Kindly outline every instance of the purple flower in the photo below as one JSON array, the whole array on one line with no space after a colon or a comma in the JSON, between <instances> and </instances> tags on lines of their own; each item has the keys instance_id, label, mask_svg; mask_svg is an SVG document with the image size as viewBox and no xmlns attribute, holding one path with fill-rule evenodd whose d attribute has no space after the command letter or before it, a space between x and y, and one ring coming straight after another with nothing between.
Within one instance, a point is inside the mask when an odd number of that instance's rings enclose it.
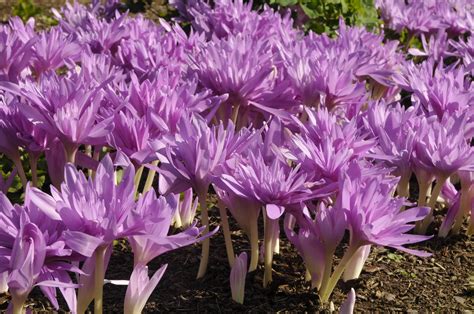
<instances>
[{"instance_id":1,"label":"purple flower","mask_svg":"<svg viewBox=\"0 0 474 314\"><path fill-rule=\"evenodd\" d=\"M420 256L430 256L429 253L406 248L402 245L420 242L432 237L425 236L405 234L415 226L408 223L422 220L430 212L429 208L423 207L411 208L400 212L401 207L408 204L404 198L395 198L391 196L398 180L386 176L386 170L381 171L376 169L365 168L355 161L349 165L347 170L343 175L340 182L340 191L334 206L337 210L345 213L350 234L350 244L342 259L331 275L325 276L321 285L320 294L322 302L327 302L338 281L361 247L371 244L390 247Z\"/></svg>"},{"instance_id":2,"label":"purple flower","mask_svg":"<svg viewBox=\"0 0 474 314\"><path fill-rule=\"evenodd\" d=\"M223 39L209 42L191 58L191 67L197 74L202 85L210 90L216 95L228 95L228 100L220 105L216 118L224 122L231 118L239 127L248 125L250 121L258 121L260 124L262 119L270 114L288 118L288 111L294 111L295 107L291 97L288 84L282 80L278 72L271 47L267 40L256 40L249 36L239 35ZM238 116L241 120L236 122Z\"/></svg>"},{"instance_id":3,"label":"purple flower","mask_svg":"<svg viewBox=\"0 0 474 314\"><path fill-rule=\"evenodd\" d=\"M272 263L273 251L278 240L279 230L278 220L283 214L286 209L290 210L298 206L302 202L321 196L322 192L317 189L319 182L312 182L307 173L301 169L301 165L298 165L294 168L290 167L286 162L276 158L267 164L261 152L257 150L255 153L250 152L246 158L241 158L240 162L231 174L223 174L217 183L222 189L229 190L229 194L234 194L239 198L251 200L251 203L255 203L265 207L265 238L264 242L265 250L265 266L264 287L272 280ZM252 205L251 213L258 213Z\"/></svg>"},{"instance_id":4,"label":"purple flower","mask_svg":"<svg viewBox=\"0 0 474 314\"><path fill-rule=\"evenodd\" d=\"M184 226L184 228L188 227L193 223L195 216L198 204L198 198L193 198L193 191L191 188L182 193L184 194L182 200L179 195L176 195L177 208L176 213L174 219L174 225L179 228Z\"/></svg>"},{"instance_id":5,"label":"purple flower","mask_svg":"<svg viewBox=\"0 0 474 314\"><path fill-rule=\"evenodd\" d=\"M155 191L150 191L138 200L136 207L133 211L134 215L130 217L132 224L134 220L145 221L145 231L143 235L135 235L128 237L130 245L134 254L134 265L142 264L145 265L158 256L172 250L195 243L204 239L204 237L198 238L205 227L198 228L193 224L183 232L173 235L168 235L172 220L177 210L177 205L175 196L162 197L156 198ZM212 236L217 230L207 234L206 237Z\"/></svg>"},{"instance_id":6,"label":"purple flower","mask_svg":"<svg viewBox=\"0 0 474 314\"><path fill-rule=\"evenodd\" d=\"M457 117L447 117L440 122L436 119L424 119L422 123L422 130L415 140L415 147L413 152L414 162L417 167L420 167L436 176L439 179L448 177L459 170L474 170L474 151L466 140L465 136L466 124L466 115L464 114Z\"/></svg>"},{"instance_id":7,"label":"purple flower","mask_svg":"<svg viewBox=\"0 0 474 314\"><path fill-rule=\"evenodd\" d=\"M247 273L247 254L244 252L235 257L234 264L232 267L230 275L230 283L232 295L233 300L238 303L243 304L244 300L245 288L245 281Z\"/></svg>"},{"instance_id":8,"label":"purple flower","mask_svg":"<svg viewBox=\"0 0 474 314\"><path fill-rule=\"evenodd\" d=\"M121 181L117 186L115 169L109 156L105 156L99 165L94 179L87 179L82 171L78 171L73 165L67 163L64 173L64 180L60 191L51 186L52 197L37 189L32 189L32 202L41 199L46 201L36 204L45 212L55 213L54 216L63 221L67 228L63 233L63 237L68 246L83 256L90 257L97 247L110 245L115 239L136 233L142 228L143 222L128 227L126 222L134 207L133 182L135 172L132 166L126 167Z\"/></svg>"},{"instance_id":9,"label":"purple flower","mask_svg":"<svg viewBox=\"0 0 474 314\"><path fill-rule=\"evenodd\" d=\"M453 67L444 68L436 65L433 59L429 59L419 66L409 63L401 69L401 74L396 76L395 81L404 89L414 93L414 100L420 103L425 111L430 115L435 113L440 120L446 115L453 115L454 113L465 112L469 108L468 104L472 103L473 97L469 90L471 85L470 81L465 79L465 72L462 67L457 69Z\"/></svg>"},{"instance_id":10,"label":"purple flower","mask_svg":"<svg viewBox=\"0 0 474 314\"><path fill-rule=\"evenodd\" d=\"M452 47L454 51L449 54L459 57L462 61L467 71L473 73L474 69L474 38L471 36L464 41L461 37L459 41L451 40L449 42Z\"/></svg>"},{"instance_id":11,"label":"purple flower","mask_svg":"<svg viewBox=\"0 0 474 314\"><path fill-rule=\"evenodd\" d=\"M150 297L153 291L158 284L167 268L167 264L163 265L161 268L156 271L154 275L150 278L148 276L148 267L142 264L138 264L140 265L135 266L131 275L128 287L126 292L124 304L124 313L141 313L143 310L149 297Z\"/></svg>"},{"instance_id":12,"label":"purple flower","mask_svg":"<svg viewBox=\"0 0 474 314\"><path fill-rule=\"evenodd\" d=\"M101 90L108 82L104 82L100 85L92 87L85 82L81 74L73 74L69 77L60 77L53 73L45 74L37 85L34 81L21 82L19 86L5 83L0 86L15 94L25 97L29 102L20 104L23 113L32 121L55 137L57 136L62 142L65 148L68 161L73 162L78 148L82 144L104 144L106 134L113 128L112 118L106 119L99 122L96 115L99 109L102 94Z\"/></svg>"},{"instance_id":13,"label":"purple flower","mask_svg":"<svg viewBox=\"0 0 474 314\"><path fill-rule=\"evenodd\" d=\"M381 9L381 14L388 27L395 30L400 33L405 27L411 34L434 33L440 29L445 29L450 33L454 35L462 34L471 31L473 26L472 11L468 9L473 4L469 0L447 1L414 1L392 0L376 0L376 6Z\"/></svg>"},{"instance_id":14,"label":"purple flower","mask_svg":"<svg viewBox=\"0 0 474 314\"><path fill-rule=\"evenodd\" d=\"M318 192L315 188L319 183L308 181L308 174L302 170L300 165L293 168L279 159L274 159L268 165L265 161L262 155L257 151L256 153L250 152L247 158L240 161L233 174L224 174L221 176L222 186L231 191L237 196L258 201L263 206L267 206L267 215L272 219L278 219L283 213L286 207L290 207L318 196Z\"/></svg>"},{"instance_id":15,"label":"purple flower","mask_svg":"<svg viewBox=\"0 0 474 314\"><path fill-rule=\"evenodd\" d=\"M341 241L347 226L346 218L343 210L332 206L326 207L322 201L318 207L314 220L311 216L307 208L303 208L302 214L296 215L296 219L299 229L296 233L295 228L295 224L290 220L294 217L288 214L285 218L285 232L288 238L297 249L300 255L303 257L306 267L311 275L312 286L320 290L323 281L328 281L332 265L333 256L337 247Z\"/></svg>"},{"instance_id":16,"label":"purple flower","mask_svg":"<svg viewBox=\"0 0 474 314\"><path fill-rule=\"evenodd\" d=\"M352 287L346 299L341 306L339 313L342 314L351 314L354 312L354 308L356 299L356 296L355 291Z\"/></svg>"},{"instance_id":17,"label":"purple flower","mask_svg":"<svg viewBox=\"0 0 474 314\"><path fill-rule=\"evenodd\" d=\"M0 234L1 262L0 273L7 273L6 283L13 298L13 306L22 307L27 296L34 286L39 286L44 294L56 309L59 308L55 288L59 287L71 310L75 309L75 296L72 281L67 271L81 272L70 263L72 250L67 247L61 236L65 228L62 223L51 218L56 217L54 212L44 213L30 201L32 196L31 190L27 188L24 207L18 205L12 206L4 194L0 194L0 220L3 226Z\"/></svg>"},{"instance_id":18,"label":"purple flower","mask_svg":"<svg viewBox=\"0 0 474 314\"><path fill-rule=\"evenodd\" d=\"M154 152L150 144L151 138L149 124L147 120L127 112L120 112L114 116L114 128L112 132L107 135L107 141L111 146L127 155L136 165L140 165L151 158Z\"/></svg>"},{"instance_id":19,"label":"purple flower","mask_svg":"<svg viewBox=\"0 0 474 314\"><path fill-rule=\"evenodd\" d=\"M424 241L432 237L404 234L411 229L415 226L408 223L423 219L430 210L425 207L416 207L400 212L401 207L407 203L404 198L391 198L390 196L397 182L392 179L387 179L382 176L370 176L364 175L363 168L354 162L349 167L341 182L341 191L338 197L338 201L336 205L346 212L351 236L351 245L362 245L373 244L390 247L420 256L428 256L431 254L415 250L407 249L402 245Z\"/></svg>"},{"instance_id":20,"label":"purple flower","mask_svg":"<svg viewBox=\"0 0 474 314\"><path fill-rule=\"evenodd\" d=\"M134 195L134 181L135 171L133 166L128 166L124 171L121 182L117 183L117 176L111 158L107 155L102 160L97 169L94 179L87 179L82 171L78 171L72 164L67 164L64 173L64 180L59 191L51 186L52 197L37 189L32 189L31 196L32 202L55 220L62 220L67 229L62 233L62 237L69 248L87 258L82 270L90 275L93 271L94 276L80 276L80 281L82 285L79 290L79 300L78 307L79 311L86 309L92 298L96 299L96 305L100 307L102 296L102 287L104 274L107 267L113 241L119 238L140 234L144 232L144 222L138 219L131 220L129 216L134 215L133 210L135 206Z\"/></svg>"},{"instance_id":21,"label":"purple flower","mask_svg":"<svg viewBox=\"0 0 474 314\"><path fill-rule=\"evenodd\" d=\"M290 154L290 158L298 161L313 181L323 181L319 184L324 186L325 190L328 195L337 190L337 183L341 173L345 168L348 162L356 158L365 154L370 148L374 146L374 140L364 140L364 137L358 129L355 120L348 121L343 119L339 119L336 115L329 113L327 109L322 109L315 111L307 109L306 114L309 120L305 124L298 122L300 133L292 136L292 145Z\"/></svg>"},{"instance_id":22,"label":"purple flower","mask_svg":"<svg viewBox=\"0 0 474 314\"><path fill-rule=\"evenodd\" d=\"M64 65L69 61L74 62L79 60L81 47L72 40L71 36L68 36L58 28L52 28L51 30L41 33L33 48L34 50L34 54L31 63L33 69L36 75L39 76L44 72L51 70L55 70Z\"/></svg>"},{"instance_id":23,"label":"purple flower","mask_svg":"<svg viewBox=\"0 0 474 314\"><path fill-rule=\"evenodd\" d=\"M19 17L17 17L10 20L8 25L4 25L0 26L0 41L3 43L0 49L0 80L6 80L16 83L22 75L22 71L27 68L31 60L33 53L32 47L36 40L33 29L34 27L34 21L30 20L25 26Z\"/></svg>"},{"instance_id":24,"label":"purple flower","mask_svg":"<svg viewBox=\"0 0 474 314\"><path fill-rule=\"evenodd\" d=\"M160 181L159 188L161 194L174 193L180 193L192 187L198 196L205 195L214 177L222 173L226 165L234 155L244 151L256 138L256 133L244 129L240 132L236 132L231 122L226 129L223 125L209 127L204 119L196 115L192 115L191 120L181 119L178 132L173 139L165 142L166 147L161 154L163 156L160 167Z\"/></svg>"},{"instance_id":25,"label":"purple flower","mask_svg":"<svg viewBox=\"0 0 474 314\"><path fill-rule=\"evenodd\" d=\"M437 34L429 37L429 43L428 43L424 34L421 35L422 42L423 46L423 51L416 48L409 48L408 53L414 56L420 56L427 57L431 58L438 63L443 63L443 58L447 56L449 51L448 52L449 45L448 41L447 34L444 30L440 30Z\"/></svg>"},{"instance_id":26,"label":"purple flower","mask_svg":"<svg viewBox=\"0 0 474 314\"><path fill-rule=\"evenodd\" d=\"M252 133L246 129L236 132L232 123L226 128L222 125L209 127L204 119L196 115L191 115L191 121L182 119L179 126L179 132L170 140L165 142L166 147L158 152L161 158L159 184L161 194L174 193L180 193L192 187L198 196L201 207L201 223L206 226L205 235L209 230L206 197L209 187L215 176L219 175L234 156L251 145L256 133ZM203 243L203 256L198 274L198 278L202 277L206 272L209 246L209 239L205 239Z\"/></svg>"}]
</instances>

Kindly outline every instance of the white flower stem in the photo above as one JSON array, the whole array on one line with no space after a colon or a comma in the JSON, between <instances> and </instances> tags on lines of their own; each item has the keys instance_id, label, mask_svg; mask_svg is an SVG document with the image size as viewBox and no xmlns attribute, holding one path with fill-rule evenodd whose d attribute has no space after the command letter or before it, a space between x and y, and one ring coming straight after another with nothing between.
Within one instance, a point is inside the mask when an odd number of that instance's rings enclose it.
<instances>
[{"instance_id":1,"label":"white flower stem","mask_svg":"<svg viewBox=\"0 0 474 314\"><path fill-rule=\"evenodd\" d=\"M349 246L342 259L337 266L334 271L332 275L329 279L328 283L325 288L320 290L320 297L322 303L327 303L337 283L341 277L347 265L351 261L352 257L357 251L360 246L359 244L354 244Z\"/></svg>"},{"instance_id":2,"label":"white flower stem","mask_svg":"<svg viewBox=\"0 0 474 314\"><path fill-rule=\"evenodd\" d=\"M448 177L444 176L440 176L437 180L430 197L429 204L428 202L428 207L430 207L430 211L426 217L418 224L416 226L415 231L420 234L426 234L426 232L433 219L433 214L436 203L442 188Z\"/></svg>"},{"instance_id":3,"label":"white flower stem","mask_svg":"<svg viewBox=\"0 0 474 314\"><path fill-rule=\"evenodd\" d=\"M322 279L317 285L319 289L320 292L326 291L328 287L330 282L329 281L331 276L333 264L334 256L334 251L330 252L326 252L325 258L324 271Z\"/></svg>"},{"instance_id":4,"label":"white flower stem","mask_svg":"<svg viewBox=\"0 0 474 314\"><path fill-rule=\"evenodd\" d=\"M37 187L38 185L38 184L37 165L39 157L39 155L31 153L29 155L29 162L31 171L32 179L32 183L33 187Z\"/></svg>"},{"instance_id":5,"label":"white flower stem","mask_svg":"<svg viewBox=\"0 0 474 314\"><path fill-rule=\"evenodd\" d=\"M66 160L66 162L71 163L75 165L76 154L78 150L78 149L76 146L72 145L64 145Z\"/></svg>"},{"instance_id":6,"label":"white flower stem","mask_svg":"<svg viewBox=\"0 0 474 314\"><path fill-rule=\"evenodd\" d=\"M259 246L258 241L259 243L258 226L258 221L257 219L253 219L250 223L250 232L249 230L250 236L251 256L250 263L249 272L255 271L258 265L259 257Z\"/></svg>"},{"instance_id":7,"label":"white flower stem","mask_svg":"<svg viewBox=\"0 0 474 314\"><path fill-rule=\"evenodd\" d=\"M273 244L274 236L274 230L278 223L278 220L269 219L265 212L264 241L264 264L265 268L264 272L263 287L267 287L272 280L272 266L273 256L274 242Z\"/></svg>"},{"instance_id":8,"label":"white flower stem","mask_svg":"<svg viewBox=\"0 0 474 314\"><path fill-rule=\"evenodd\" d=\"M138 196L138 191L140 183L144 168L144 166L140 166L137 171L134 178L134 193L136 199Z\"/></svg>"},{"instance_id":9,"label":"white flower stem","mask_svg":"<svg viewBox=\"0 0 474 314\"><path fill-rule=\"evenodd\" d=\"M230 230L226 208L222 201L218 202L219 211L221 219L221 223L224 235L226 251L229 264L230 267L232 267L234 263L235 256L234 255L233 245L232 243Z\"/></svg>"},{"instance_id":10,"label":"white flower stem","mask_svg":"<svg viewBox=\"0 0 474 314\"><path fill-rule=\"evenodd\" d=\"M149 169L147 177L144 188L143 189L143 194L144 194L149 191L152 186L156 172L155 170ZM158 164L158 160L157 160L150 163L154 166L157 166Z\"/></svg>"},{"instance_id":11,"label":"white flower stem","mask_svg":"<svg viewBox=\"0 0 474 314\"><path fill-rule=\"evenodd\" d=\"M21 160L21 158L19 154L16 155L18 156L16 156L12 159L16 168L17 168L17 172L20 178L23 188L24 189L26 189L27 182L28 182Z\"/></svg>"},{"instance_id":12,"label":"white flower stem","mask_svg":"<svg viewBox=\"0 0 474 314\"><path fill-rule=\"evenodd\" d=\"M209 257L210 239L206 238L202 243L202 250L201 259L197 276L197 279L202 278L205 274L207 270L208 261ZM205 227L204 235L208 234L210 229L209 226L209 221L207 205L206 198L207 193L205 193L198 195L201 212L201 224L206 226Z\"/></svg>"},{"instance_id":13,"label":"white flower stem","mask_svg":"<svg viewBox=\"0 0 474 314\"><path fill-rule=\"evenodd\" d=\"M461 183L460 207L456 215L452 229L451 233L455 235L459 234L464 218L469 212L471 207L470 205L474 191L471 187L471 183L463 180Z\"/></svg>"},{"instance_id":14,"label":"white flower stem","mask_svg":"<svg viewBox=\"0 0 474 314\"><path fill-rule=\"evenodd\" d=\"M410 172L403 174L401 177L397 187L397 194L402 197L408 198L409 196L409 183L411 175L411 172Z\"/></svg>"},{"instance_id":15,"label":"white flower stem","mask_svg":"<svg viewBox=\"0 0 474 314\"><path fill-rule=\"evenodd\" d=\"M11 301L13 306L12 311L13 314L22 314L26 313L26 309L25 309L24 305L26 301L27 297L26 295L22 296L12 296L12 300Z\"/></svg>"},{"instance_id":16,"label":"white flower stem","mask_svg":"<svg viewBox=\"0 0 474 314\"><path fill-rule=\"evenodd\" d=\"M94 283L94 289L95 293L94 298L94 314L102 314L103 308L103 286L105 273L104 270L104 257L107 246L99 246L96 250L95 260Z\"/></svg>"}]
</instances>

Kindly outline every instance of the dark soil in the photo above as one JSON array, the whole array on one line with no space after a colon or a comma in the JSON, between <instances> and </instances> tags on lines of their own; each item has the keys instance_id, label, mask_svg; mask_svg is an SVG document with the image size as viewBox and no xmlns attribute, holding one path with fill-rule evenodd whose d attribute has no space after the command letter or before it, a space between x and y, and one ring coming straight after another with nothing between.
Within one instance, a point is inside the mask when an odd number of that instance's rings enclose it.
<instances>
[{"instance_id":1,"label":"dark soil","mask_svg":"<svg viewBox=\"0 0 474 314\"><path fill-rule=\"evenodd\" d=\"M229 276L230 272L225 251L223 236L220 232L212 238L210 262L206 276L199 280L195 279L199 263L200 246L196 245L180 249L161 256L150 264L150 275L162 265L168 263L168 268L161 281L147 303L146 312L152 313L159 312L167 313L184 312L316 312L329 309L320 305L317 294L304 279L305 268L299 255L282 234L281 245L281 254L274 257L273 283L266 289L262 288L263 266L247 276L244 305L240 305L232 301L229 284ZM445 239L435 238L411 247L431 252L434 256L427 258L420 258L396 251L379 248L373 249L359 279L347 283L339 282L331 298L337 310L352 286L357 293L356 310L418 312L434 311L449 312L474 310L474 287L469 285L469 277L474 275L474 241L463 234ZM134 259L127 245L119 244L115 249L106 275L106 279L129 279ZM126 287L121 286L105 285L104 290L104 313L118 313L123 311L123 303ZM233 231L234 249L236 254L249 249L246 237L240 232L231 218L231 227ZM33 291L29 306L36 311L50 311L51 307L38 291ZM8 302L8 296L0 296L0 309L5 307ZM217 210L211 210L213 217L217 217ZM213 219L214 226L218 219ZM435 226L440 224L438 218Z\"/></svg>"}]
</instances>

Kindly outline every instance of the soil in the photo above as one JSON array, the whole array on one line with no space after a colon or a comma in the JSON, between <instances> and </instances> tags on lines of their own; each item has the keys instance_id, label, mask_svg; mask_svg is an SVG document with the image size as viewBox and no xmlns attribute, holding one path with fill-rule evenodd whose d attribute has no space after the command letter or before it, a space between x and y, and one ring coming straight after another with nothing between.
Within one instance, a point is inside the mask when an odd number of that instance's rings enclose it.
<instances>
[{"instance_id":1,"label":"soil","mask_svg":"<svg viewBox=\"0 0 474 314\"><path fill-rule=\"evenodd\" d=\"M259 266L257 270L247 275L244 305L240 305L232 301L229 284L230 269L227 262L223 234L220 232L211 239L211 250L209 266L206 276L199 280L195 279L199 263L200 245L195 245L170 252L149 263L150 275L162 265L168 263L168 268L160 283L149 299L145 311L149 313L188 313L201 312L222 313L249 312L329 312L329 307L320 305L317 294L304 279L305 269L301 258L282 233L281 240L281 254L274 257L273 283L266 289L262 288L263 267ZM428 241L410 247L431 252L432 256L425 259L388 249L374 247L359 279L344 283L340 281L331 298L337 311L352 286L356 292L356 311L409 312L462 312L474 310L474 287L472 281L469 285L469 277L474 275L474 240L463 235L442 239L435 237ZM132 270L133 258L128 246L121 242L115 248L106 275L106 279L128 279ZM106 285L104 289L104 313L119 313L123 311L123 303L126 287L122 286ZM234 248L236 254L249 249L247 238L241 233L232 218L230 219ZM28 303L29 307L39 312L53 310L40 292L35 290ZM5 309L9 297L3 294L0 298L0 309ZM439 212L431 232L435 233L443 214ZM212 208L211 213L213 217L218 217L218 211ZM217 225L218 219L214 218L212 224ZM337 254L341 257L343 248ZM62 300L62 308L66 308Z\"/></svg>"}]
</instances>

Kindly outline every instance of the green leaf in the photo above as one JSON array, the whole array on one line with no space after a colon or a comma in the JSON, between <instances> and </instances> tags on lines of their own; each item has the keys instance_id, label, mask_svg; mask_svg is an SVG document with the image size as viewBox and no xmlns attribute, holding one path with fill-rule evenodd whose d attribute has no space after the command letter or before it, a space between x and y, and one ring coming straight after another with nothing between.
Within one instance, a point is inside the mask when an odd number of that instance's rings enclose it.
<instances>
[{"instance_id":1,"label":"green leaf","mask_svg":"<svg viewBox=\"0 0 474 314\"><path fill-rule=\"evenodd\" d=\"M270 4L275 4L281 6L290 6L298 4L298 0L270 0Z\"/></svg>"}]
</instances>

